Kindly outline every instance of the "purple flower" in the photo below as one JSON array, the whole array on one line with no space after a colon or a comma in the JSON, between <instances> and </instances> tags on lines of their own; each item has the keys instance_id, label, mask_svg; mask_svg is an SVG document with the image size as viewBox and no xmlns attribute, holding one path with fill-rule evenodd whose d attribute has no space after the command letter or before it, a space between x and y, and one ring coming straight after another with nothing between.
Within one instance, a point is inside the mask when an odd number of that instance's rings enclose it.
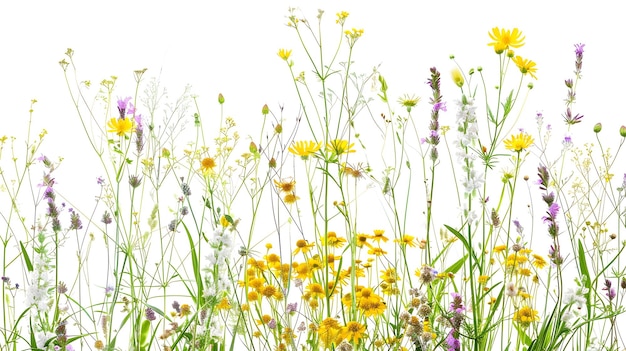
<instances>
[{"instance_id":1,"label":"purple flower","mask_svg":"<svg viewBox=\"0 0 626 351\"><path fill-rule=\"evenodd\" d=\"M99 176L95 179L97 180L97 184L100 185L104 185L105 179L101 176Z\"/></svg>"},{"instance_id":2,"label":"purple flower","mask_svg":"<svg viewBox=\"0 0 626 351\"><path fill-rule=\"evenodd\" d=\"M521 235L524 229L520 223L519 220L515 219L517 220L513 220L513 222L516 228L516 231Z\"/></svg>"},{"instance_id":3,"label":"purple flower","mask_svg":"<svg viewBox=\"0 0 626 351\"><path fill-rule=\"evenodd\" d=\"M608 279L605 280L605 286L601 289L607 291L606 296L608 297L609 301L612 301L616 296L616 292L614 288L612 288L612 282Z\"/></svg>"},{"instance_id":4,"label":"purple flower","mask_svg":"<svg viewBox=\"0 0 626 351\"><path fill-rule=\"evenodd\" d=\"M156 320L156 315L154 311L154 310L149 307L145 309L145 317L148 321L152 321Z\"/></svg>"},{"instance_id":5,"label":"purple flower","mask_svg":"<svg viewBox=\"0 0 626 351\"><path fill-rule=\"evenodd\" d=\"M433 105L433 110L437 112L441 110L442 111L447 112L446 102L438 102Z\"/></svg>"},{"instance_id":6,"label":"purple flower","mask_svg":"<svg viewBox=\"0 0 626 351\"><path fill-rule=\"evenodd\" d=\"M174 308L174 310L178 313L180 313L180 303L179 305L178 301L174 301L172 304L172 308Z\"/></svg>"},{"instance_id":7,"label":"purple flower","mask_svg":"<svg viewBox=\"0 0 626 351\"><path fill-rule=\"evenodd\" d=\"M108 285L105 289L105 295L110 296L111 293L115 290L114 286Z\"/></svg>"},{"instance_id":8,"label":"purple flower","mask_svg":"<svg viewBox=\"0 0 626 351\"><path fill-rule=\"evenodd\" d=\"M453 351L460 350L460 341L454 336L455 330L451 330L448 334L446 338L446 342L448 346L448 351Z\"/></svg>"},{"instance_id":9,"label":"purple flower","mask_svg":"<svg viewBox=\"0 0 626 351\"><path fill-rule=\"evenodd\" d=\"M127 97L123 99L118 99L117 104L118 110L120 114L120 119L125 119L126 111L129 104L129 102L131 99L131 97Z\"/></svg>"},{"instance_id":10,"label":"purple flower","mask_svg":"<svg viewBox=\"0 0 626 351\"><path fill-rule=\"evenodd\" d=\"M277 323L275 319L271 319L268 323L268 327L271 329L275 329L277 325Z\"/></svg>"},{"instance_id":11,"label":"purple flower","mask_svg":"<svg viewBox=\"0 0 626 351\"><path fill-rule=\"evenodd\" d=\"M295 303L288 303L286 309L287 313L295 313L297 310L297 306L298 306L297 302L293 302Z\"/></svg>"},{"instance_id":12,"label":"purple flower","mask_svg":"<svg viewBox=\"0 0 626 351\"><path fill-rule=\"evenodd\" d=\"M577 57L582 56L584 52L584 48L585 44L584 44L579 43L574 45L575 47L575 53Z\"/></svg>"},{"instance_id":13,"label":"purple flower","mask_svg":"<svg viewBox=\"0 0 626 351\"><path fill-rule=\"evenodd\" d=\"M551 204L548 210L548 214L553 218L557 218L556 217L560 208L558 204L558 203L555 202Z\"/></svg>"}]
</instances>

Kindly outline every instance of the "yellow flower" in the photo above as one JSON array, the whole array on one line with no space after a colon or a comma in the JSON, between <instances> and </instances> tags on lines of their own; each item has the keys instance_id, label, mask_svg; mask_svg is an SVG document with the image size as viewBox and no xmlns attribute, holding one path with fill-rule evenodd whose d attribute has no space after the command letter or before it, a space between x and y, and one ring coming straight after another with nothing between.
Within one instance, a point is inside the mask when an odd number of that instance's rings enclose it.
<instances>
[{"instance_id":1,"label":"yellow flower","mask_svg":"<svg viewBox=\"0 0 626 351\"><path fill-rule=\"evenodd\" d=\"M348 144L350 143L346 140L341 139L337 139L331 141L327 143L326 150L338 156L343 154L346 153L352 153L356 151L351 148L354 146L354 143Z\"/></svg>"},{"instance_id":2,"label":"yellow flower","mask_svg":"<svg viewBox=\"0 0 626 351\"><path fill-rule=\"evenodd\" d=\"M134 130L134 128L132 120L128 118L112 118L107 122L107 126L110 128L106 131L117 134L119 136L124 136L128 133L132 133Z\"/></svg>"},{"instance_id":3,"label":"yellow flower","mask_svg":"<svg viewBox=\"0 0 626 351\"><path fill-rule=\"evenodd\" d=\"M326 348L330 349L333 344L337 344L342 340L339 340L339 334L341 330L341 327L339 323L335 318L330 317L323 320L318 329L317 333L320 341Z\"/></svg>"},{"instance_id":4,"label":"yellow flower","mask_svg":"<svg viewBox=\"0 0 626 351\"><path fill-rule=\"evenodd\" d=\"M312 141L297 141L292 144L288 149L288 151L295 155L300 157L305 160L312 154L313 154L320 150L321 146L322 146L321 142L316 143Z\"/></svg>"},{"instance_id":5,"label":"yellow flower","mask_svg":"<svg viewBox=\"0 0 626 351\"><path fill-rule=\"evenodd\" d=\"M373 248L369 250L368 249L368 254L378 256L382 256L387 254L388 253L381 248Z\"/></svg>"},{"instance_id":6,"label":"yellow flower","mask_svg":"<svg viewBox=\"0 0 626 351\"><path fill-rule=\"evenodd\" d=\"M416 238L412 236L407 234L405 234L401 236L400 239L393 240L401 245L407 245L411 247L416 247L416 244L414 240Z\"/></svg>"},{"instance_id":7,"label":"yellow flower","mask_svg":"<svg viewBox=\"0 0 626 351\"><path fill-rule=\"evenodd\" d=\"M539 321L538 311L535 310L528 306L524 306L515 312L513 317L513 321L518 322L523 327L527 327L533 322Z\"/></svg>"},{"instance_id":8,"label":"yellow flower","mask_svg":"<svg viewBox=\"0 0 626 351\"><path fill-rule=\"evenodd\" d=\"M506 245L498 245L496 246L495 246L493 250L495 252L493 253L498 253L502 252L506 249Z\"/></svg>"},{"instance_id":9,"label":"yellow flower","mask_svg":"<svg viewBox=\"0 0 626 351\"><path fill-rule=\"evenodd\" d=\"M489 35L493 42L489 43L488 46L493 46L496 53L499 54L510 48L518 48L523 46L525 37L522 36L522 32L517 28L511 30L494 27Z\"/></svg>"},{"instance_id":10,"label":"yellow flower","mask_svg":"<svg viewBox=\"0 0 626 351\"><path fill-rule=\"evenodd\" d=\"M296 194L291 193L284 196L284 202L287 204L292 204L296 202L300 198L295 195Z\"/></svg>"},{"instance_id":11,"label":"yellow flower","mask_svg":"<svg viewBox=\"0 0 626 351\"><path fill-rule=\"evenodd\" d=\"M332 231L329 231L326 236L326 239L324 236L320 236L320 241L323 246L327 245L334 248L340 248L345 244L347 240L345 238L339 237L338 237L336 233Z\"/></svg>"},{"instance_id":12,"label":"yellow flower","mask_svg":"<svg viewBox=\"0 0 626 351\"><path fill-rule=\"evenodd\" d=\"M531 60L522 58L521 56L516 56L513 60L513 61L517 66L520 70L522 74L530 74L532 78L537 79L537 78L534 73L536 73L537 69L536 67L536 63Z\"/></svg>"},{"instance_id":13,"label":"yellow flower","mask_svg":"<svg viewBox=\"0 0 626 351\"><path fill-rule=\"evenodd\" d=\"M396 271L395 268L390 268L381 272L383 273L380 278L385 282L391 284L401 280L400 277Z\"/></svg>"},{"instance_id":14,"label":"yellow flower","mask_svg":"<svg viewBox=\"0 0 626 351\"><path fill-rule=\"evenodd\" d=\"M342 328L342 338L346 339L349 342L353 343L353 345L358 345L359 341L365 336L366 327L358 322L354 321L351 321L346 324L346 326Z\"/></svg>"},{"instance_id":15,"label":"yellow flower","mask_svg":"<svg viewBox=\"0 0 626 351\"><path fill-rule=\"evenodd\" d=\"M336 13L337 17L336 23L339 24L343 25L345 23L345 19L349 16L349 13L345 11L341 11L343 12Z\"/></svg>"},{"instance_id":16,"label":"yellow flower","mask_svg":"<svg viewBox=\"0 0 626 351\"><path fill-rule=\"evenodd\" d=\"M94 347L99 350L103 350L104 348L104 344L102 340L98 340L94 343Z\"/></svg>"},{"instance_id":17,"label":"yellow flower","mask_svg":"<svg viewBox=\"0 0 626 351\"><path fill-rule=\"evenodd\" d=\"M324 289L320 284L316 283L310 283L305 289L305 291L309 294L311 298L316 299L320 298L324 298L326 294Z\"/></svg>"},{"instance_id":18,"label":"yellow flower","mask_svg":"<svg viewBox=\"0 0 626 351\"><path fill-rule=\"evenodd\" d=\"M536 254L532 254L533 258L533 263L532 261L533 266L534 266L539 269L542 269L547 266L547 263L545 259L540 255Z\"/></svg>"},{"instance_id":19,"label":"yellow flower","mask_svg":"<svg viewBox=\"0 0 626 351\"><path fill-rule=\"evenodd\" d=\"M280 49L279 48L278 55L281 59L282 59L286 61L288 60L291 54L292 50Z\"/></svg>"},{"instance_id":20,"label":"yellow flower","mask_svg":"<svg viewBox=\"0 0 626 351\"><path fill-rule=\"evenodd\" d=\"M517 135L512 135L510 139L504 140L504 144L506 149L517 152L521 152L529 147L534 143L534 139L528 133L521 132Z\"/></svg>"},{"instance_id":21,"label":"yellow flower","mask_svg":"<svg viewBox=\"0 0 626 351\"><path fill-rule=\"evenodd\" d=\"M372 238L371 236L371 239L379 243L380 243L381 239L383 242L387 242L389 240L388 238L384 236L384 230L380 229L376 229L375 231L374 229L374 234Z\"/></svg>"},{"instance_id":22,"label":"yellow flower","mask_svg":"<svg viewBox=\"0 0 626 351\"><path fill-rule=\"evenodd\" d=\"M231 307L230 303L227 297L223 297L219 304L216 307L217 309L224 310L230 309Z\"/></svg>"},{"instance_id":23,"label":"yellow flower","mask_svg":"<svg viewBox=\"0 0 626 351\"><path fill-rule=\"evenodd\" d=\"M179 315L182 317L189 315L191 313L191 309L190 305L186 304L182 304L180 307L180 311Z\"/></svg>"},{"instance_id":24,"label":"yellow flower","mask_svg":"<svg viewBox=\"0 0 626 351\"><path fill-rule=\"evenodd\" d=\"M286 193L290 193L294 191L295 185L295 180L283 180L277 181L279 180L274 180L274 182L276 186L279 190Z\"/></svg>"},{"instance_id":25,"label":"yellow flower","mask_svg":"<svg viewBox=\"0 0 626 351\"><path fill-rule=\"evenodd\" d=\"M488 281L490 277L486 275L480 275L478 278L478 283L484 285Z\"/></svg>"},{"instance_id":26,"label":"yellow flower","mask_svg":"<svg viewBox=\"0 0 626 351\"><path fill-rule=\"evenodd\" d=\"M457 68L456 68L452 70L451 74L454 82L458 87L462 87L464 84L464 79L461 71Z\"/></svg>"},{"instance_id":27,"label":"yellow flower","mask_svg":"<svg viewBox=\"0 0 626 351\"><path fill-rule=\"evenodd\" d=\"M314 247L314 243L307 243L307 241L303 239L299 239L296 243L296 248L293 253L293 255L295 255L301 252L305 255L310 249Z\"/></svg>"},{"instance_id":28,"label":"yellow flower","mask_svg":"<svg viewBox=\"0 0 626 351\"><path fill-rule=\"evenodd\" d=\"M201 166L200 170L205 174L211 172L216 165L216 163L214 159L210 157L206 157L201 160Z\"/></svg>"}]
</instances>

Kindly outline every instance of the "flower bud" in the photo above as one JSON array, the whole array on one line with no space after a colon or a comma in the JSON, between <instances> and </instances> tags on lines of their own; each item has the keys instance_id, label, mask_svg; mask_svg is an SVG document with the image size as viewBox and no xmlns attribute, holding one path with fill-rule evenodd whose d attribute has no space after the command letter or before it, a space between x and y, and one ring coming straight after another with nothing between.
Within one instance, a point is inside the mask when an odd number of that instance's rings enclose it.
<instances>
[{"instance_id":1,"label":"flower bud","mask_svg":"<svg viewBox=\"0 0 626 351\"><path fill-rule=\"evenodd\" d=\"M249 149L250 152L254 154L258 153L258 149L255 143L254 142L250 142Z\"/></svg>"},{"instance_id":2,"label":"flower bud","mask_svg":"<svg viewBox=\"0 0 626 351\"><path fill-rule=\"evenodd\" d=\"M619 132L622 137L626 138L626 126L621 126Z\"/></svg>"},{"instance_id":3,"label":"flower bud","mask_svg":"<svg viewBox=\"0 0 626 351\"><path fill-rule=\"evenodd\" d=\"M457 68L456 68L452 70L451 74L454 82L458 87L462 87L464 83L464 79L462 74L460 70Z\"/></svg>"},{"instance_id":4,"label":"flower bud","mask_svg":"<svg viewBox=\"0 0 626 351\"><path fill-rule=\"evenodd\" d=\"M224 96L220 93L218 96L218 102L219 104L223 104L225 101Z\"/></svg>"},{"instance_id":5,"label":"flower bud","mask_svg":"<svg viewBox=\"0 0 626 351\"><path fill-rule=\"evenodd\" d=\"M600 123L596 123L593 128L593 130L595 133L599 133L602 129L602 124Z\"/></svg>"},{"instance_id":6,"label":"flower bud","mask_svg":"<svg viewBox=\"0 0 626 351\"><path fill-rule=\"evenodd\" d=\"M269 108L267 104L265 104L262 108L262 113L263 115L267 115L269 112Z\"/></svg>"},{"instance_id":7,"label":"flower bud","mask_svg":"<svg viewBox=\"0 0 626 351\"><path fill-rule=\"evenodd\" d=\"M276 168L277 164L277 163L276 159L272 157L269 162L269 167L272 168Z\"/></svg>"},{"instance_id":8,"label":"flower bud","mask_svg":"<svg viewBox=\"0 0 626 351\"><path fill-rule=\"evenodd\" d=\"M278 134L282 133L283 129L282 125L281 124L277 124L274 129L276 134Z\"/></svg>"}]
</instances>

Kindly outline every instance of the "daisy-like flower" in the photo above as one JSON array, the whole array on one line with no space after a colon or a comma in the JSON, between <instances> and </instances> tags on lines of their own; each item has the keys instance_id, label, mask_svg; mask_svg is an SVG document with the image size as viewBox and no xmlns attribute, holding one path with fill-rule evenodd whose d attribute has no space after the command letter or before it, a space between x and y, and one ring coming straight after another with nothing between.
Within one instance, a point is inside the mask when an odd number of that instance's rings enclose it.
<instances>
[{"instance_id":1,"label":"daisy-like flower","mask_svg":"<svg viewBox=\"0 0 626 351\"><path fill-rule=\"evenodd\" d=\"M534 143L534 139L528 133L521 132L517 135L512 135L510 139L504 140L504 144L506 149L517 152L521 152L529 147Z\"/></svg>"},{"instance_id":2,"label":"daisy-like flower","mask_svg":"<svg viewBox=\"0 0 626 351\"><path fill-rule=\"evenodd\" d=\"M119 118L112 118L107 122L108 132L114 133L119 136L124 136L133 132L134 128L133 123L131 119L123 118L125 119Z\"/></svg>"},{"instance_id":3,"label":"daisy-like flower","mask_svg":"<svg viewBox=\"0 0 626 351\"><path fill-rule=\"evenodd\" d=\"M300 199L299 197L292 193L288 193L290 194L285 195L283 199L286 204L292 204L296 202L296 201Z\"/></svg>"},{"instance_id":4,"label":"daisy-like flower","mask_svg":"<svg viewBox=\"0 0 626 351\"><path fill-rule=\"evenodd\" d=\"M317 143L312 141L297 141L292 144L288 149L288 151L297 156L300 156L303 160L307 160L310 155L315 153L321 149L322 143L320 142Z\"/></svg>"},{"instance_id":5,"label":"daisy-like flower","mask_svg":"<svg viewBox=\"0 0 626 351\"><path fill-rule=\"evenodd\" d=\"M534 266L538 269L542 269L547 266L547 263L545 259L540 255L536 254L532 254L533 258L532 265Z\"/></svg>"},{"instance_id":6,"label":"daisy-like flower","mask_svg":"<svg viewBox=\"0 0 626 351\"><path fill-rule=\"evenodd\" d=\"M330 230L324 238L323 234L320 238L321 243L323 246L327 245L334 248L340 248L345 244L347 240L346 239L342 237L338 237L336 233Z\"/></svg>"},{"instance_id":7,"label":"daisy-like flower","mask_svg":"<svg viewBox=\"0 0 626 351\"><path fill-rule=\"evenodd\" d=\"M407 245L411 247L416 247L415 237L412 236L407 234L405 234L401 236L400 239L395 239L394 242L396 242L400 244L401 245Z\"/></svg>"},{"instance_id":8,"label":"daisy-like flower","mask_svg":"<svg viewBox=\"0 0 626 351\"><path fill-rule=\"evenodd\" d=\"M311 298L315 299L322 298L326 297L326 293L324 288L318 283L311 283L305 288L305 292L309 294Z\"/></svg>"},{"instance_id":9,"label":"daisy-like flower","mask_svg":"<svg viewBox=\"0 0 626 351\"><path fill-rule=\"evenodd\" d=\"M513 320L518 323L525 328L529 326L533 322L539 321L538 311L533 309L528 306L523 306L518 310L514 313Z\"/></svg>"},{"instance_id":10,"label":"daisy-like flower","mask_svg":"<svg viewBox=\"0 0 626 351\"><path fill-rule=\"evenodd\" d=\"M411 109L416 106L419 102L420 98L414 95L410 95L406 94L402 97L398 101L401 105L407 109L407 112L411 112Z\"/></svg>"},{"instance_id":11,"label":"daisy-like flower","mask_svg":"<svg viewBox=\"0 0 626 351\"><path fill-rule=\"evenodd\" d=\"M310 249L314 247L314 243L308 243L306 240L302 239L298 239L296 243L296 249L294 250L293 255L296 255L301 252L305 255Z\"/></svg>"},{"instance_id":12,"label":"daisy-like flower","mask_svg":"<svg viewBox=\"0 0 626 351\"><path fill-rule=\"evenodd\" d=\"M522 74L527 74L528 72L532 78L537 79L536 75L535 77L536 70L537 72L536 63L531 60L522 58L521 56L516 56L513 60L513 61L517 66Z\"/></svg>"},{"instance_id":13,"label":"daisy-like flower","mask_svg":"<svg viewBox=\"0 0 626 351\"><path fill-rule=\"evenodd\" d=\"M210 157L206 157L201 160L201 166L200 170L205 174L211 172L216 165L216 163L214 159Z\"/></svg>"},{"instance_id":14,"label":"daisy-like flower","mask_svg":"<svg viewBox=\"0 0 626 351\"><path fill-rule=\"evenodd\" d=\"M350 144L347 140L341 139L336 139L327 143L326 148L327 151L339 156L346 153L353 153L356 151L351 148L354 146L354 142Z\"/></svg>"},{"instance_id":15,"label":"daisy-like flower","mask_svg":"<svg viewBox=\"0 0 626 351\"><path fill-rule=\"evenodd\" d=\"M385 236L384 235L385 231L381 229L375 229L374 231L374 235L370 237L370 238L378 243L380 243L380 241L387 242L389 239Z\"/></svg>"},{"instance_id":16,"label":"daisy-like flower","mask_svg":"<svg viewBox=\"0 0 626 351\"><path fill-rule=\"evenodd\" d=\"M493 46L496 53L499 54L510 48L519 48L523 46L525 37L523 36L521 31L517 27L512 30L506 29L501 29L495 26L490 33L488 33L493 42L489 43L488 42L488 46Z\"/></svg>"},{"instance_id":17,"label":"daisy-like flower","mask_svg":"<svg viewBox=\"0 0 626 351\"><path fill-rule=\"evenodd\" d=\"M274 182L276 186L279 191L287 193L291 193L294 191L295 185L295 180L287 179L288 180L283 180L277 181L279 180L274 180Z\"/></svg>"},{"instance_id":18,"label":"daisy-like flower","mask_svg":"<svg viewBox=\"0 0 626 351\"><path fill-rule=\"evenodd\" d=\"M343 338L350 342L354 345L358 345L359 341L365 336L366 327L358 322L354 321L351 321L346 324L346 326L342 328L342 332L341 333Z\"/></svg>"},{"instance_id":19,"label":"daisy-like flower","mask_svg":"<svg viewBox=\"0 0 626 351\"><path fill-rule=\"evenodd\" d=\"M280 48L278 52L278 56L282 59L286 61L288 60L291 54L292 50L288 50Z\"/></svg>"}]
</instances>

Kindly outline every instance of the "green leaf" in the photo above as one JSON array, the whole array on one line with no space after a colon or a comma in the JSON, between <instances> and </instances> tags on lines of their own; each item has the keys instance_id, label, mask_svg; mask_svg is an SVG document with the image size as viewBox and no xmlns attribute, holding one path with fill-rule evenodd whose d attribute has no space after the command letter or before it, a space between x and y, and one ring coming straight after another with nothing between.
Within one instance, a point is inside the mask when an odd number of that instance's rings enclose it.
<instances>
[{"instance_id":1,"label":"green leaf","mask_svg":"<svg viewBox=\"0 0 626 351\"><path fill-rule=\"evenodd\" d=\"M24 259L26 266L29 272L32 272L33 270L33 266L25 247L23 243L23 242L20 241L20 246Z\"/></svg>"}]
</instances>

